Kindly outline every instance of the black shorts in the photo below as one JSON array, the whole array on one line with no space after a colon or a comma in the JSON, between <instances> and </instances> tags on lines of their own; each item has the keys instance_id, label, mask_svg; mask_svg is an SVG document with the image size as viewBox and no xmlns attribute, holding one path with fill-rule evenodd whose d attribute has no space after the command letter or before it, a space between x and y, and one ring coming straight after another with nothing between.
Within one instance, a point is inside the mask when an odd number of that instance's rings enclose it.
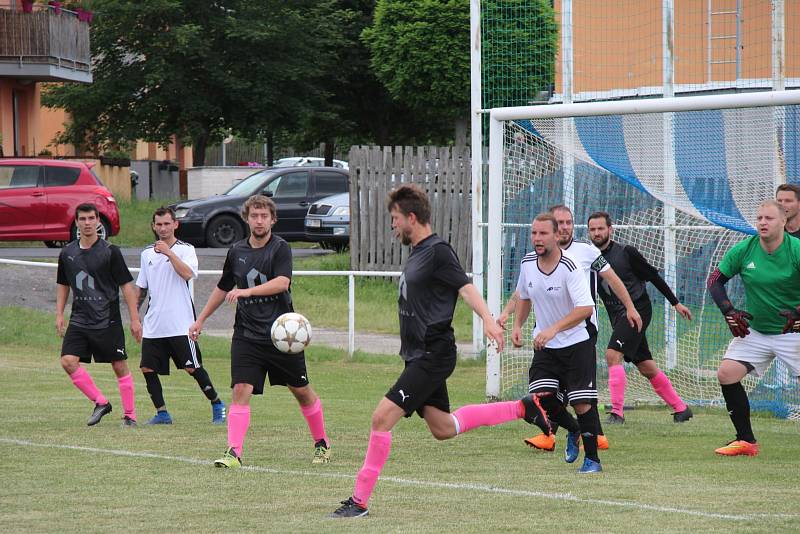
<instances>
[{"instance_id":1,"label":"black shorts","mask_svg":"<svg viewBox=\"0 0 800 534\"><path fill-rule=\"evenodd\" d=\"M424 417L424 406L432 406L448 413L450 412L450 405L446 381L455 369L458 354L453 353L427 353L424 357L405 363L405 368L396 382L384 396L405 411L405 416L409 417L416 411L420 417Z\"/></svg>"},{"instance_id":2,"label":"black shorts","mask_svg":"<svg viewBox=\"0 0 800 534\"><path fill-rule=\"evenodd\" d=\"M309 382L303 353L295 354L286 354L276 349L270 340L258 340L234 336L231 345L231 387L239 383L245 383L253 386L253 394L263 394L266 377L268 376L271 387L277 385L299 387L307 386Z\"/></svg>"},{"instance_id":3,"label":"black shorts","mask_svg":"<svg viewBox=\"0 0 800 534\"><path fill-rule=\"evenodd\" d=\"M648 360L653 360L646 337L646 330L652 318L652 307L649 300L644 304L636 303L636 308L642 319L642 328L639 332L635 327L631 327L624 312L615 314L611 318L613 331L609 339L607 348L622 352L625 361L636 364Z\"/></svg>"},{"instance_id":4,"label":"black shorts","mask_svg":"<svg viewBox=\"0 0 800 534\"><path fill-rule=\"evenodd\" d=\"M596 403L597 399L596 378L596 363L594 343L594 339L589 339L564 348L546 348L535 352L529 372L529 392L534 393L548 393L558 394L560 389L565 389L569 403L573 405L583 403Z\"/></svg>"},{"instance_id":5,"label":"black shorts","mask_svg":"<svg viewBox=\"0 0 800 534\"><path fill-rule=\"evenodd\" d=\"M121 322L103 329L89 329L71 324L69 325L63 338L61 356L70 355L78 356L81 362L90 364L93 358L95 363L109 363L115 361L127 360L127 355L125 349L125 340L123 328Z\"/></svg>"},{"instance_id":6,"label":"black shorts","mask_svg":"<svg viewBox=\"0 0 800 534\"><path fill-rule=\"evenodd\" d=\"M169 361L171 357L178 369L199 368L203 365L199 345L186 335L180 336L157 338L142 338L140 367L150 368L160 375L170 375Z\"/></svg>"}]
</instances>

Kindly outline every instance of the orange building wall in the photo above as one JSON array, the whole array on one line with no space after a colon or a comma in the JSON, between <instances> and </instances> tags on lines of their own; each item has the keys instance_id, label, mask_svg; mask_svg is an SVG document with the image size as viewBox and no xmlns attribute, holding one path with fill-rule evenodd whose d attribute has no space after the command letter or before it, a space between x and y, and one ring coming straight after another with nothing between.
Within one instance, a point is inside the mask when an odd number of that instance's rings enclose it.
<instances>
[{"instance_id":1,"label":"orange building wall","mask_svg":"<svg viewBox=\"0 0 800 534\"><path fill-rule=\"evenodd\" d=\"M573 0L573 94L662 86L663 42L661 0ZM674 0L674 47L675 83L700 87L710 83L736 81L736 64L712 64L710 78L708 66L708 0ZM771 4L770 0L742 0L740 84L747 80L771 80ZM786 1L785 6L786 78L800 77L800 1ZM713 39L711 49L711 61L736 60L736 39ZM712 18L713 36L736 35L735 16L717 15ZM714 11L736 10L736 0L713 0ZM563 93L560 46L556 66L556 92ZM562 0L555 0L556 20L560 24Z\"/></svg>"}]
</instances>

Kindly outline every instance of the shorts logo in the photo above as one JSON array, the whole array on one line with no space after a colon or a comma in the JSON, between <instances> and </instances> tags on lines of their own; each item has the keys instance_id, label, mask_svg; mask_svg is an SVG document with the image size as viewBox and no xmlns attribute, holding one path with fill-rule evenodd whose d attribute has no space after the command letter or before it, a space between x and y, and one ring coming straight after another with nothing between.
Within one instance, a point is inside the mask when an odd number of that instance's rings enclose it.
<instances>
[{"instance_id":1,"label":"shorts logo","mask_svg":"<svg viewBox=\"0 0 800 534\"><path fill-rule=\"evenodd\" d=\"M593 386L593 381L590 381L588 385L588 388L592 388Z\"/></svg>"},{"instance_id":2,"label":"shorts logo","mask_svg":"<svg viewBox=\"0 0 800 534\"><path fill-rule=\"evenodd\" d=\"M124 349L116 349L116 351L124 355L125 354Z\"/></svg>"},{"instance_id":3,"label":"shorts logo","mask_svg":"<svg viewBox=\"0 0 800 534\"><path fill-rule=\"evenodd\" d=\"M306 376L305 375L301 375L300 379L301 378L303 380L307 380Z\"/></svg>"},{"instance_id":4,"label":"shorts logo","mask_svg":"<svg viewBox=\"0 0 800 534\"><path fill-rule=\"evenodd\" d=\"M95 288L94 278L83 270L82 270L75 276L75 283L76 289L81 291L85 290L84 285L85 280L87 288L94 290Z\"/></svg>"},{"instance_id":5,"label":"shorts logo","mask_svg":"<svg viewBox=\"0 0 800 534\"><path fill-rule=\"evenodd\" d=\"M622 348L624 344L624 342L618 339L614 341L619 345L620 348Z\"/></svg>"},{"instance_id":6,"label":"shorts logo","mask_svg":"<svg viewBox=\"0 0 800 534\"><path fill-rule=\"evenodd\" d=\"M401 402L403 402L404 403L406 399L410 397L410 393L409 395L406 395L402 389L398 391L401 396Z\"/></svg>"},{"instance_id":7,"label":"shorts logo","mask_svg":"<svg viewBox=\"0 0 800 534\"><path fill-rule=\"evenodd\" d=\"M190 360L187 360L184 365L191 365L194 363Z\"/></svg>"},{"instance_id":8,"label":"shorts logo","mask_svg":"<svg viewBox=\"0 0 800 534\"><path fill-rule=\"evenodd\" d=\"M746 269L756 269L756 265L751 261L748 265L747 263Z\"/></svg>"},{"instance_id":9,"label":"shorts logo","mask_svg":"<svg viewBox=\"0 0 800 534\"><path fill-rule=\"evenodd\" d=\"M248 273L246 276L248 288L252 288L258 285L263 284L267 282L267 276L253 268Z\"/></svg>"}]
</instances>

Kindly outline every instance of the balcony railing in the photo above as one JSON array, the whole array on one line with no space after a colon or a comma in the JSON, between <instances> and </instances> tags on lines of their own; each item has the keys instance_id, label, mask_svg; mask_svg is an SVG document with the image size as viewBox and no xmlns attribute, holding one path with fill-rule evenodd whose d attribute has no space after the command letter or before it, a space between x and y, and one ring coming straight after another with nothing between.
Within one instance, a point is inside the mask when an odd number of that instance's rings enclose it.
<instances>
[{"instance_id":1,"label":"balcony railing","mask_svg":"<svg viewBox=\"0 0 800 534\"><path fill-rule=\"evenodd\" d=\"M75 13L64 10L57 14L50 7L38 5L32 13L26 13L6 3L0 3L0 77L10 77L41 81L69 81L92 82L89 23L83 21L79 21Z\"/></svg>"}]
</instances>

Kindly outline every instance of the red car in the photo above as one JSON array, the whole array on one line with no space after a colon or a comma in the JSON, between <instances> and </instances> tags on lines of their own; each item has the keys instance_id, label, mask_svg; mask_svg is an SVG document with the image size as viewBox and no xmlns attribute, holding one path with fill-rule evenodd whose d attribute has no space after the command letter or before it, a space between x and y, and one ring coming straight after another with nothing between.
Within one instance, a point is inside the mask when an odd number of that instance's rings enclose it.
<instances>
[{"instance_id":1,"label":"red car","mask_svg":"<svg viewBox=\"0 0 800 534\"><path fill-rule=\"evenodd\" d=\"M92 164L74 160L30 159L8 159L0 159L0 241L18 241L43 240L48 247L60 246L78 236L74 221L76 207L82 203L93 203L97 206L100 216L99 234L105 239L119 233L120 225L119 210L113 196L91 169Z\"/></svg>"}]
</instances>

